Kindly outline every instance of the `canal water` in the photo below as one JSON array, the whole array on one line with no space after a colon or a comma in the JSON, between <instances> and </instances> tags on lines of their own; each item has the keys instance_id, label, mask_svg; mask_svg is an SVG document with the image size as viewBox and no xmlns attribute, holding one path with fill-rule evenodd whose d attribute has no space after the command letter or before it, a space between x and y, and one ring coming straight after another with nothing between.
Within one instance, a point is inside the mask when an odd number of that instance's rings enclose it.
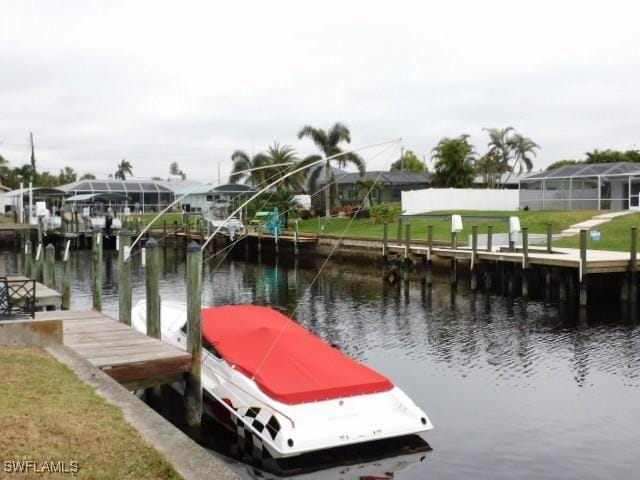
<instances>
[{"instance_id":1,"label":"canal water","mask_svg":"<svg viewBox=\"0 0 640 480\"><path fill-rule=\"evenodd\" d=\"M592 306L585 317L562 306L469 292L463 285L453 294L446 278L437 277L431 290L416 282L395 286L383 283L379 267L331 261L317 277L320 261L295 262L291 259L257 261L240 257L217 263L207 262L204 273L204 303L212 305L249 303L272 306L286 313L296 312L297 321L343 351L388 376L428 413L436 429L423 436L434 450L392 463L373 462L356 473L344 468L318 472L312 478L360 478L371 477L405 479L448 478L636 479L640 470L640 330L637 314L619 306L605 311ZM185 301L184 250L162 249L161 299ZM73 304L76 308L90 307L90 253L72 252ZM117 268L113 252L105 251L104 310L117 311ZM134 257L134 302L144 298L144 270ZM15 253L0 254L0 271L15 271L19 266ZM238 464L234 466L245 478L262 478L251 469Z\"/></svg>"}]
</instances>

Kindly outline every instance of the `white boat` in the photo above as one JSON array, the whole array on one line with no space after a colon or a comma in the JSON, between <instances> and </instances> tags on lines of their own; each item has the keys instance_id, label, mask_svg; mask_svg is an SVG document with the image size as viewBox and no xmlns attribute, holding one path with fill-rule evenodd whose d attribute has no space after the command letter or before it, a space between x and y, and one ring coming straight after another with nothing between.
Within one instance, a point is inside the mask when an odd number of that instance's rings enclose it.
<instances>
[{"instance_id":1,"label":"white boat","mask_svg":"<svg viewBox=\"0 0 640 480\"><path fill-rule=\"evenodd\" d=\"M382 375L348 357L276 310L250 304L202 308L203 361L202 370L202 388L217 402L213 413L223 422L231 422L241 437L250 437L255 447L266 450L273 458L284 458L321 450L420 433L433 428L429 418L403 391ZM178 303L163 302L161 312L161 339L180 348L186 348L186 305ZM142 302L133 307L132 318L133 327L146 333L146 304Z\"/></svg>"}]
</instances>

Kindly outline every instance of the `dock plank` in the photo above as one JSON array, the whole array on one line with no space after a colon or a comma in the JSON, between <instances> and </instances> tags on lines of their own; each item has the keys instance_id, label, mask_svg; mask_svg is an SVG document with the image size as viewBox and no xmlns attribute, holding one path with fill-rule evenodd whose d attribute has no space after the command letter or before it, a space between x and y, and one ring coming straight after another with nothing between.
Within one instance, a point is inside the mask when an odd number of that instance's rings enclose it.
<instances>
[{"instance_id":1,"label":"dock plank","mask_svg":"<svg viewBox=\"0 0 640 480\"><path fill-rule=\"evenodd\" d=\"M149 337L127 325L120 323L100 312L92 311L52 311L38 313L36 318L61 320L63 322L64 344L86 359L93 365L101 369L117 380L131 386L144 384L148 385L161 384L171 379L175 380L190 369L191 357L187 352L154 338Z\"/></svg>"}]
</instances>

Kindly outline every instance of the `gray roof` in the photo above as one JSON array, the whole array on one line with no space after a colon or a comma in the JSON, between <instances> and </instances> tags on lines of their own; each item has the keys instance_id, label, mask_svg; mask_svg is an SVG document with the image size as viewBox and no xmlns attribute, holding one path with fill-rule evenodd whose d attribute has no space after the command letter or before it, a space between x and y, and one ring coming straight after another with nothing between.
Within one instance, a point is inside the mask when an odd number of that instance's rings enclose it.
<instances>
[{"instance_id":1,"label":"gray roof","mask_svg":"<svg viewBox=\"0 0 640 480\"><path fill-rule=\"evenodd\" d=\"M219 193L233 193L237 194L248 193L255 193L257 190L250 185L242 184L226 184L218 185L207 184L203 185L194 185L177 190L176 191L176 195L180 196L188 194L192 194L196 195L201 194L206 194L218 192Z\"/></svg>"},{"instance_id":2,"label":"gray roof","mask_svg":"<svg viewBox=\"0 0 640 480\"><path fill-rule=\"evenodd\" d=\"M172 190L177 193L191 187L198 185L202 185L202 182L187 178L188 179L174 178L173 179L158 181L159 184Z\"/></svg>"},{"instance_id":3,"label":"gray roof","mask_svg":"<svg viewBox=\"0 0 640 480\"><path fill-rule=\"evenodd\" d=\"M640 175L640 163L626 162L619 162L615 163L606 163L584 164L570 165L547 171L544 171L530 175L525 179L520 180L527 182L527 181L558 178L586 177L605 176L613 176Z\"/></svg>"},{"instance_id":4,"label":"gray roof","mask_svg":"<svg viewBox=\"0 0 640 480\"><path fill-rule=\"evenodd\" d=\"M112 179L104 180L94 180L81 180L57 187L67 193L78 192L96 193L107 192L133 193L146 192L168 192L172 193L174 191L156 181L146 180L116 180Z\"/></svg>"},{"instance_id":5,"label":"gray roof","mask_svg":"<svg viewBox=\"0 0 640 480\"><path fill-rule=\"evenodd\" d=\"M430 184L432 174L425 172L382 171L371 171L365 172L362 176L357 172L345 172L336 175L336 184L355 184L358 180L369 179L375 180L379 185L401 185Z\"/></svg>"}]
</instances>

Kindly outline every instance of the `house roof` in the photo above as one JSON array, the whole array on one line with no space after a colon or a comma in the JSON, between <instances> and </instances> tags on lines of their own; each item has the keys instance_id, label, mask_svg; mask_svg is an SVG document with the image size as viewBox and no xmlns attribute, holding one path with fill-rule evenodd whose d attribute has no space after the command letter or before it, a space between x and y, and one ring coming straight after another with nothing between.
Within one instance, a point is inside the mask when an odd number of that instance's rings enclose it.
<instances>
[{"instance_id":1,"label":"house roof","mask_svg":"<svg viewBox=\"0 0 640 480\"><path fill-rule=\"evenodd\" d=\"M640 163L626 162L617 162L615 163L607 163L585 164L570 165L547 171L544 171L530 175L525 179L520 180L525 182L536 180L561 178L610 176L640 175Z\"/></svg>"},{"instance_id":2,"label":"house roof","mask_svg":"<svg viewBox=\"0 0 640 480\"><path fill-rule=\"evenodd\" d=\"M371 179L376 181L378 185L398 185L429 184L431 181L431 174L426 172L382 171L371 171L365 172L362 176L357 172L344 172L340 175L336 175L336 184L354 184L359 180Z\"/></svg>"},{"instance_id":3,"label":"house roof","mask_svg":"<svg viewBox=\"0 0 640 480\"><path fill-rule=\"evenodd\" d=\"M84 202L92 200L93 201L122 201L131 200L128 196L122 193L116 192L106 192L104 193L80 194L69 197L64 199L65 203L72 202Z\"/></svg>"},{"instance_id":4,"label":"house roof","mask_svg":"<svg viewBox=\"0 0 640 480\"><path fill-rule=\"evenodd\" d=\"M236 194L249 193L253 193L257 191L255 188L249 185L241 184L228 184L216 185L207 184L203 185L194 185L180 189L175 192L177 196L190 195L199 195L213 193L231 193Z\"/></svg>"},{"instance_id":5,"label":"house roof","mask_svg":"<svg viewBox=\"0 0 640 480\"><path fill-rule=\"evenodd\" d=\"M65 194L66 192L60 188L46 187L35 187L31 189L35 198L35 196L41 197L42 196L53 196L57 195L61 196ZM21 189L17 189L6 192L4 195L8 197L12 197L27 196L29 193L29 188L23 188Z\"/></svg>"},{"instance_id":6,"label":"house roof","mask_svg":"<svg viewBox=\"0 0 640 480\"><path fill-rule=\"evenodd\" d=\"M66 193L79 192L93 193L110 192L130 193L149 192L161 193L164 192L174 192L170 188L166 187L157 181L147 180L116 180L112 179L104 180L99 180L81 180L57 187Z\"/></svg>"}]
</instances>

